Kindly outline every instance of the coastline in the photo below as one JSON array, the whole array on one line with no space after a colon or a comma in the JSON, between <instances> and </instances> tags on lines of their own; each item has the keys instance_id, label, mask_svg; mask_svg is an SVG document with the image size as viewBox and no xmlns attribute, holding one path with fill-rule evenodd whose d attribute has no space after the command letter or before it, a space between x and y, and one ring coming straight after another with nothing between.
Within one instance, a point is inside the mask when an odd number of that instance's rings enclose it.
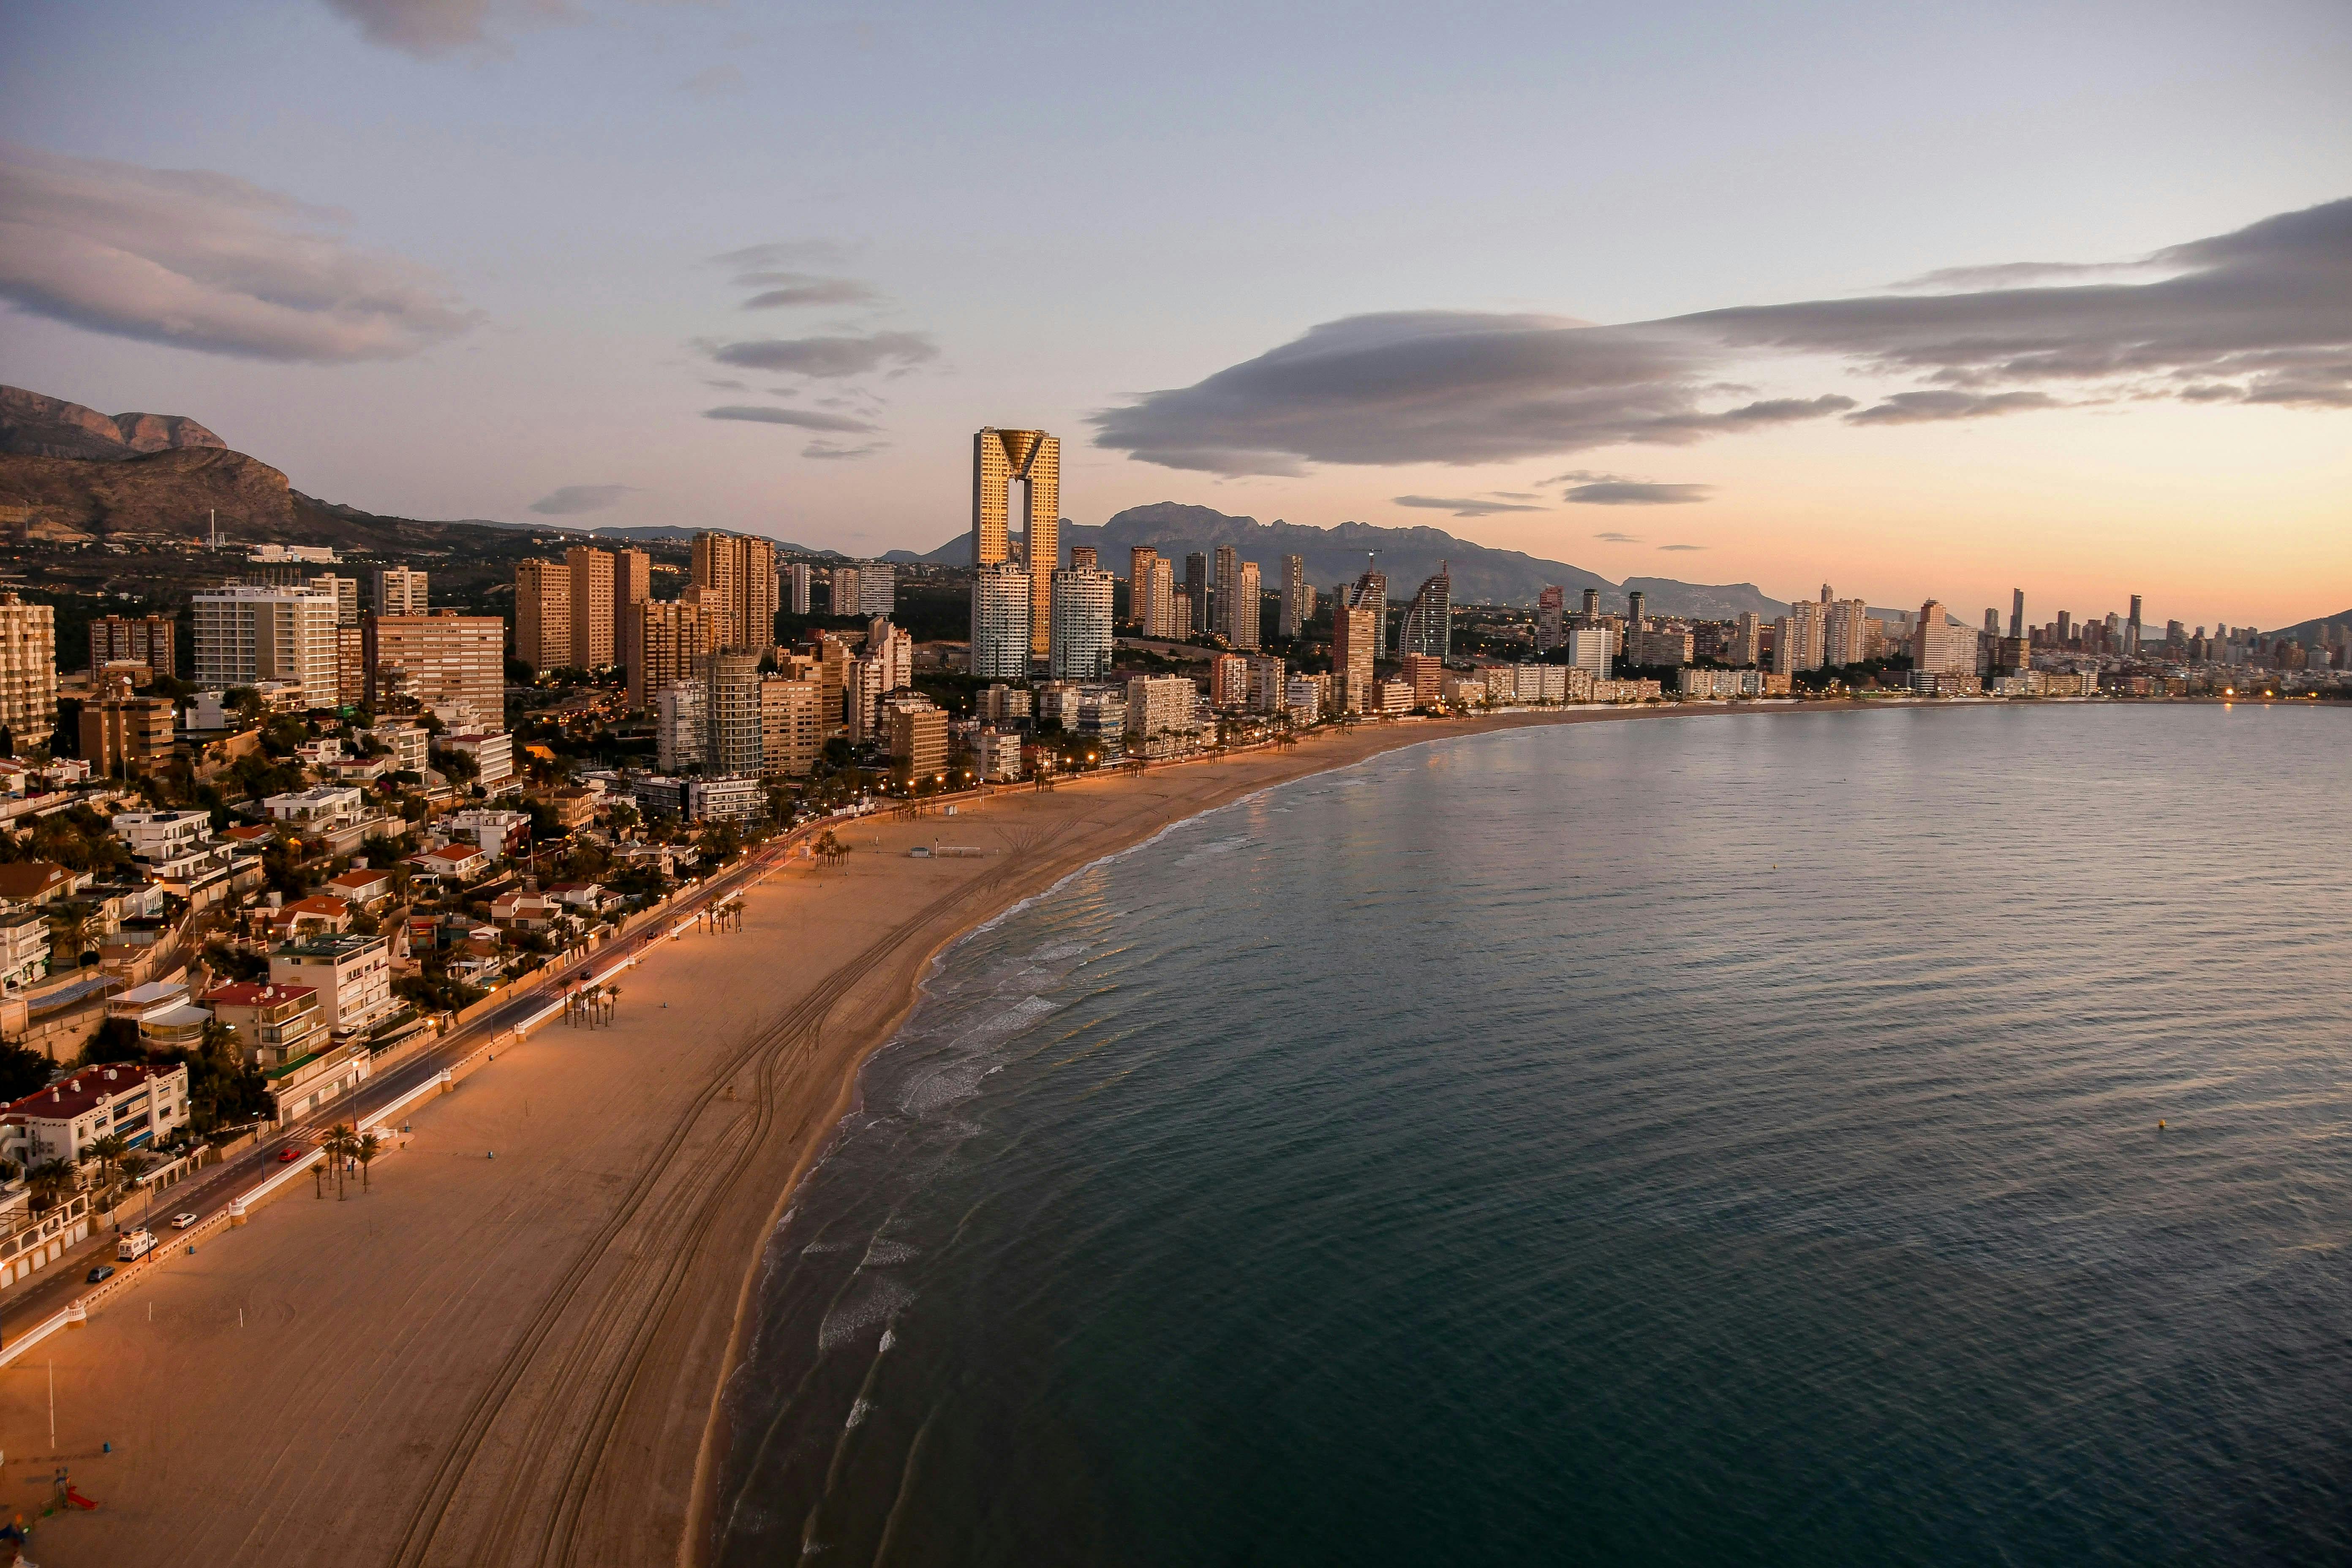
<instances>
[{"instance_id":1,"label":"coastline","mask_svg":"<svg viewBox=\"0 0 2352 1568\"><path fill-rule=\"evenodd\" d=\"M14 1480L42 1478L52 1452L107 1509L42 1530L37 1555L56 1563L148 1560L181 1550L288 1563L347 1563L352 1541L382 1542L390 1563L698 1563L707 1559L718 1458L728 1436L720 1395L738 1361L769 1237L856 1103L863 1065L898 1033L938 956L965 935L1096 863L1247 795L1412 745L1535 725L1853 710L1864 703L1535 711L1377 725L1288 747L996 795L950 817L856 822L846 868L782 870L750 893L743 933L680 941L631 976L614 1025L590 1032L549 1024L455 1093L418 1108L414 1152L380 1163L362 1206L281 1200L244 1228L125 1294L58 1346L58 1446L47 1447L32 1382L7 1383L0 1434ZM911 858L907 848L941 838L992 849L986 858ZM185 1378L192 1357L209 1362L206 1379Z\"/></svg>"}]
</instances>

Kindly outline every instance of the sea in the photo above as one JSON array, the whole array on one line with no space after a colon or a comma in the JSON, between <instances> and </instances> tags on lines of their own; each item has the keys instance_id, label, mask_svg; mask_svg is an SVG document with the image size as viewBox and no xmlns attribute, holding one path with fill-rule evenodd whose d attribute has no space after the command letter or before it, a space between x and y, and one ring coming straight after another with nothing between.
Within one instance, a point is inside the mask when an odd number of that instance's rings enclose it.
<instances>
[{"instance_id":1,"label":"sea","mask_svg":"<svg viewBox=\"0 0 2352 1568\"><path fill-rule=\"evenodd\" d=\"M1532 728L1424 743L1262 792L1082 870L950 949L901 1034L864 1068L861 1104L790 1205L754 1283L747 1354L728 1385L713 1551L721 1564L2346 1563L2352 1546L2352 711L2282 706L1946 704Z\"/></svg>"}]
</instances>

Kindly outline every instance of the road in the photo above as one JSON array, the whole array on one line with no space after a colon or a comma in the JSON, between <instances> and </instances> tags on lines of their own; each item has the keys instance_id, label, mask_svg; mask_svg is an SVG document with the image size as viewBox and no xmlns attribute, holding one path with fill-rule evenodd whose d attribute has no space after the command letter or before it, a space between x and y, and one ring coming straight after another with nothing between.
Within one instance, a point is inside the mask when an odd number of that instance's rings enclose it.
<instances>
[{"instance_id":1,"label":"road","mask_svg":"<svg viewBox=\"0 0 2352 1568\"><path fill-rule=\"evenodd\" d=\"M155 1220L167 1226L172 1215L186 1211L205 1219L265 1176L289 1145L307 1149L331 1125L357 1120L419 1087L450 1065L543 1009L572 983L656 945L680 918L730 894L782 860L796 835L765 845L726 871L646 917L635 931L582 958L541 972L536 982L414 1056L370 1079L354 1092L283 1127L254 1145L156 1195ZM89 1287L85 1275L98 1261L112 1262L114 1233L109 1228L52 1265L29 1287L0 1304L0 1346L51 1317ZM159 1230L158 1247L174 1245L171 1229Z\"/></svg>"}]
</instances>

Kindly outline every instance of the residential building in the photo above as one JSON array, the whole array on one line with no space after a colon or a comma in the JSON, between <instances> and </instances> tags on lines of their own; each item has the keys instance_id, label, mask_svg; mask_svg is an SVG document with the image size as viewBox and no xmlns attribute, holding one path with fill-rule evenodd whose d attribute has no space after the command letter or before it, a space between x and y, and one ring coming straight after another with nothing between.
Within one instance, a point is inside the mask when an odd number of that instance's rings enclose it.
<instances>
[{"instance_id":1,"label":"residential building","mask_svg":"<svg viewBox=\"0 0 2352 1568\"><path fill-rule=\"evenodd\" d=\"M1065 726L1091 745L1093 762L1109 763L1123 755L1127 705L1124 689L1119 686L1097 684L1078 688L1065 707Z\"/></svg>"},{"instance_id":2,"label":"residential building","mask_svg":"<svg viewBox=\"0 0 2352 1568\"><path fill-rule=\"evenodd\" d=\"M1371 652L1375 662L1388 658L1387 633L1388 583L1385 574L1376 570L1368 570L1359 577L1348 595L1351 606L1370 609L1373 614Z\"/></svg>"},{"instance_id":3,"label":"residential building","mask_svg":"<svg viewBox=\"0 0 2352 1568\"><path fill-rule=\"evenodd\" d=\"M857 569L857 613L869 616L887 616L895 611L895 569L887 563L877 562L860 563Z\"/></svg>"},{"instance_id":4,"label":"residential building","mask_svg":"<svg viewBox=\"0 0 2352 1568\"><path fill-rule=\"evenodd\" d=\"M971 752L973 769L981 780L987 782L1005 782L1016 779L1020 776L1022 739L1019 734L983 728L971 737Z\"/></svg>"},{"instance_id":5,"label":"residential building","mask_svg":"<svg viewBox=\"0 0 2352 1568\"><path fill-rule=\"evenodd\" d=\"M265 813L272 822L303 830L320 830L351 825L365 814L365 796L361 789L344 786L320 785L297 793L270 795L262 802Z\"/></svg>"},{"instance_id":6,"label":"residential building","mask_svg":"<svg viewBox=\"0 0 2352 1568\"><path fill-rule=\"evenodd\" d=\"M717 532L698 533L692 544L691 582L706 592L705 604L718 608L717 646L722 648L747 649L771 645L774 639L778 584L773 542L765 539Z\"/></svg>"},{"instance_id":7,"label":"residential building","mask_svg":"<svg viewBox=\"0 0 2352 1568\"><path fill-rule=\"evenodd\" d=\"M1139 605L1139 617L1145 637L1181 641L1190 633L1181 614L1182 603L1176 594L1175 566L1171 561L1155 556L1151 563Z\"/></svg>"},{"instance_id":8,"label":"residential building","mask_svg":"<svg viewBox=\"0 0 2352 1568\"><path fill-rule=\"evenodd\" d=\"M89 626L91 671L98 672L110 663L128 660L143 664L155 674L173 678L178 674L176 649L176 616L155 614L133 617L110 615L92 618Z\"/></svg>"},{"instance_id":9,"label":"residential building","mask_svg":"<svg viewBox=\"0 0 2352 1568\"><path fill-rule=\"evenodd\" d=\"M537 674L562 667L571 658L572 641L571 605L572 575L569 566L548 560L530 560L517 565L515 584L515 658Z\"/></svg>"},{"instance_id":10,"label":"residential building","mask_svg":"<svg viewBox=\"0 0 2352 1568\"><path fill-rule=\"evenodd\" d=\"M749 652L721 652L709 660L705 712L707 733L704 760L709 773L723 776L758 776L762 771L762 709L758 656Z\"/></svg>"},{"instance_id":11,"label":"residential building","mask_svg":"<svg viewBox=\"0 0 2352 1568\"><path fill-rule=\"evenodd\" d=\"M1276 714L1283 709L1286 679L1286 665L1283 658L1255 654L1247 659L1246 695L1247 707L1254 711Z\"/></svg>"},{"instance_id":12,"label":"residential building","mask_svg":"<svg viewBox=\"0 0 2352 1568\"><path fill-rule=\"evenodd\" d=\"M665 774L675 774L706 761L708 742L708 690L703 680L683 679L657 689L656 706L656 764Z\"/></svg>"},{"instance_id":13,"label":"residential building","mask_svg":"<svg viewBox=\"0 0 2352 1568\"><path fill-rule=\"evenodd\" d=\"M121 1137L131 1147L143 1147L187 1122L187 1066L121 1063L89 1067L0 1110L0 1155L27 1169L57 1160L73 1165L88 1156L91 1144L109 1137Z\"/></svg>"},{"instance_id":14,"label":"residential building","mask_svg":"<svg viewBox=\"0 0 2352 1568\"><path fill-rule=\"evenodd\" d=\"M360 619L358 579L328 574L308 578L307 585L314 592L332 598L336 605L336 621L339 626L355 626Z\"/></svg>"},{"instance_id":15,"label":"residential building","mask_svg":"<svg viewBox=\"0 0 2352 1568\"><path fill-rule=\"evenodd\" d=\"M1976 634L1973 628L1950 625L1946 608L1938 601L1925 601L1913 630L1912 657L1915 674L1976 676Z\"/></svg>"},{"instance_id":16,"label":"residential building","mask_svg":"<svg viewBox=\"0 0 2352 1568\"><path fill-rule=\"evenodd\" d=\"M846 665L844 700L845 714L845 733L853 744L862 745L875 741L880 733L879 706L885 694L886 661L871 658L852 658Z\"/></svg>"},{"instance_id":17,"label":"residential building","mask_svg":"<svg viewBox=\"0 0 2352 1568\"><path fill-rule=\"evenodd\" d=\"M309 985L278 985L257 982L237 982L217 987L203 995L202 1002L213 1017L235 1030L244 1057L250 1065L266 1069L285 1065L325 1043L327 1035L319 991Z\"/></svg>"},{"instance_id":18,"label":"residential building","mask_svg":"<svg viewBox=\"0 0 2352 1568\"><path fill-rule=\"evenodd\" d=\"M1678 694L1685 699L1697 700L1748 698L1790 695L1792 682L1788 673L1767 672L1751 668L1723 669L1702 669L1685 668L1676 672Z\"/></svg>"},{"instance_id":19,"label":"residential building","mask_svg":"<svg viewBox=\"0 0 2352 1568\"><path fill-rule=\"evenodd\" d=\"M824 731L820 720L821 686L817 681L772 676L761 679L759 692L761 727L761 772L772 775L803 776L814 770L824 742Z\"/></svg>"},{"instance_id":20,"label":"residential building","mask_svg":"<svg viewBox=\"0 0 2352 1568\"><path fill-rule=\"evenodd\" d=\"M1565 589L1559 585L1544 585L1538 594L1536 636L1536 647L1540 652L1548 652L1561 645L1564 620Z\"/></svg>"},{"instance_id":21,"label":"residential building","mask_svg":"<svg viewBox=\"0 0 2352 1568\"><path fill-rule=\"evenodd\" d=\"M1284 710L1295 725L1307 725L1318 721L1321 715L1322 686L1312 678L1294 676L1286 683Z\"/></svg>"},{"instance_id":22,"label":"residential building","mask_svg":"<svg viewBox=\"0 0 2352 1568\"><path fill-rule=\"evenodd\" d=\"M1184 593L1187 607L1187 637L1208 635L1211 629L1211 610L1209 570L1209 556L1203 552L1195 552L1188 554L1185 563Z\"/></svg>"},{"instance_id":23,"label":"residential building","mask_svg":"<svg viewBox=\"0 0 2352 1568\"><path fill-rule=\"evenodd\" d=\"M996 565L1013 560L1010 535L1010 486L1016 480L1024 487L1023 561L1031 582L1031 657L1052 658L1050 640L1054 611L1053 584L1059 564L1059 438L1041 430L987 427L973 436L972 563L976 568Z\"/></svg>"},{"instance_id":24,"label":"residential building","mask_svg":"<svg viewBox=\"0 0 2352 1568\"><path fill-rule=\"evenodd\" d=\"M645 600L629 606L630 621L625 654L628 673L630 708L641 710L651 706L652 694L677 682L700 679L705 659L719 647L716 619L699 603L688 601L667 602Z\"/></svg>"},{"instance_id":25,"label":"residential building","mask_svg":"<svg viewBox=\"0 0 2352 1568\"><path fill-rule=\"evenodd\" d=\"M1824 657L1824 627L1821 605L1813 601L1792 602L1790 614L1776 622L1772 668L1776 673L1797 673L1822 668Z\"/></svg>"},{"instance_id":26,"label":"residential building","mask_svg":"<svg viewBox=\"0 0 2352 1568\"><path fill-rule=\"evenodd\" d=\"M757 776L731 775L685 780L683 790L686 819L696 822L723 821L748 822L758 820L765 812L765 788Z\"/></svg>"},{"instance_id":27,"label":"residential building","mask_svg":"<svg viewBox=\"0 0 2352 1568\"><path fill-rule=\"evenodd\" d=\"M637 607L651 598L651 564L649 553L640 548L625 547L612 551L613 571L610 662L625 663L630 637L636 624Z\"/></svg>"},{"instance_id":28,"label":"residential building","mask_svg":"<svg viewBox=\"0 0 2352 1568\"><path fill-rule=\"evenodd\" d=\"M38 984L49 974L51 961L50 922L47 915L37 909L13 909L0 913L0 989L12 994Z\"/></svg>"},{"instance_id":29,"label":"residential building","mask_svg":"<svg viewBox=\"0 0 2352 1568\"><path fill-rule=\"evenodd\" d=\"M1864 599L1832 599L1822 605L1823 629L1823 663L1829 667L1839 668L1863 663L1870 657L1867 606Z\"/></svg>"},{"instance_id":30,"label":"residential building","mask_svg":"<svg viewBox=\"0 0 2352 1568\"><path fill-rule=\"evenodd\" d=\"M984 723L999 723L1030 717L1033 710L1032 693L1025 688L997 684L984 689L975 699L976 712Z\"/></svg>"},{"instance_id":31,"label":"residential building","mask_svg":"<svg viewBox=\"0 0 2352 1568\"><path fill-rule=\"evenodd\" d=\"M97 776L126 779L148 774L172 756L175 742L176 707L168 699L134 697L130 679L119 675L109 679L105 695L84 701L79 720L80 755Z\"/></svg>"},{"instance_id":32,"label":"residential building","mask_svg":"<svg viewBox=\"0 0 2352 1568\"><path fill-rule=\"evenodd\" d=\"M1209 700L1212 707L1222 711L1236 710L1245 706L1248 699L1248 659L1238 654L1219 654L1210 660Z\"/></svg>"},{"instance_id":33,"label":"residential building","mask_svg":"<svg viewBox=\"0 0 2352 1568\"><path fill-rule=\"evenodd\" d=\"M895 771L910 785L920 782L945 783L949 747L948 715L927 699L910 694L892 698L887 704L888 751Z\"/></svg>"},{"instance_id":34,"label":"residential building","mask_svg":"<svg viewBox=\"0 0 2352 1568\"><path fill-rule=\"evenodd\" d=\"M369 868L364 858L354 859L351 868L329 879L324 885L325 891L363 911L373 913L391 900L394 891L394 880L387 870Z\"/></svg>"},{"instance_id":35,"label":"residential building","mask_svg":"<svg viewBox=\"0 0 2352 1568\"><path fill-rule=\"evenodd\" d=\"M1690 664L1694 650L1694 635L1686 630L1647 629L1628 631L1624 634L1625 661L1635 667L1679 667Z\"/></svg>"},{"instance_id":36,"label":"residential building","mask_svg":"<svg viewBox=\"0 0 2352 1568\"><path fill-rule=\"evenodd\" d=\"M135 858L150 861L166 859L202 845L210 835L210 813L198 809L118 813L110 819L110 831L126 845Z\"/></svg>"},{"instance_id":37,"label":"residential building","mask_svg":"<svg viewBox=\"0 0 2352 1568\"><path fill-rule=\"evenodd\" d=\"M570 630L568 665L585 671L602 668L615 663L618 656L614 635L617 623L615 608L614 559L610 552L592 547L573 547L566 552L565 563L569 574Z\"/></svg>"},{"instance_id":38,"label":"residential building","mask_svg":"<svg viewBox=\"0 0 2352 1568\"><path fill-rule=\"evenodd\" d=\"M1441 701L1444 668L1442 658L1434 655L1408 651L1402 656L1403 676L1413 690L1413 706L1417 708L1430 707Z\"/></svg>"},{"instance_id":39,"label":"residential building","mask_svg":"<svg viewBox=\"0 0 2352 1568\"><path fill-rule=\"evenodd\" d=\"M237 584L199 593L191 597L196 685L221 689L283 681L297 690L304 706L332 706L338 701L337 598L308 587L284 588Z\"/></svg>"},{"instance_id":40,"label":"residential building","mask_svg":"<svg viewBox=\"0 0 2352 1568\"><path fill-rule=\"evenodd\" d=\"M1367 711L1385 716L1402 715L1410 711L1413 704L1413 689L1409 682L1399 680L1383 680L1375 683L1373 699L1367 703Z\"/></svg>"},{"instance_id":41,"label":"residential building","mask_svg":"<svg viewBox=\"0 0 2352 1568\"><path fill-rule=\"evenodd\" d=\"M373 574L373 612L378 616L421 616L428 613L428 574L401 566L376 568Z\"/></svg>"},{"instance_id":42,"label":"residential building","mask_svg":"<svg viewBox=\"0 0 2352 1568\"><path fill-rule=\"evenodd\" d=\"M1378 612L1370 605L1351 604L1344 597L1335 597L1333 611L1333 673L1337 688L1331 712L1362 712L1370 697L1378 637Z\"/></svg>"},{"instance_id":43,"label":"residential building","mask_svg":"<svg viewBox=\"0 0 2352 1568\"><path fill-rule=\"evenodd\" d=\"M370 635L369 628L358 622L336 626L336 706L354 710L365 702L369 679L366 653Z\"/></svg>"},{"instance_id":44,"label":"residential building","mask_svg":"<svg viewBox=\"0 0 2352 1568\"><path fill-rule=\"evenodd\" d=\"M980 679L1025 680L1029 675L1033 640L1030 620L1032 605L1031 580L1025 570L1011 563L996 563L976 568L971 591L970 672Z\"/></svg>"},{"instance_id":45,"label":"residential building","mask_svg":"<svg viewBox=\"0 0 2352 1568\"><path fill-rule=\"evenodd\" d=\"M1426 655L1442 660L1451 656L1451 594L1450 563L1442 561L1440 572L1423 582L1408 608L1401 639L1401 651L1407 655Z\"/></svg>"},{"instance_id":46,"label":"residential building","mask_svg":"<svg viewBox=\"0 0 2352 1568\"><path fill-rule=\"evenodd\" d=\"M784 568L785 588L784 594L790 613L797 616L806 616L812 614L812 586L814 574L811 566L805 563L792 563Z\"/></svg>"},{"instance_id":47,"label":"residential building","mask_svg":"<svg viewBox=\"0 0 2352 1568\"><path fill-rule=\"evenodd\" d=\"M1279 586L1279 627L1281 636L1287 640L1302 635L1314 612L1314 595L1307 581L1303 555L1283 554L1278 561Z\"/></svg>"},{"instance_id":48,"label":"residential building","mask_svg":"<svg viewBox=\"0 0 2352 1568\"><path fill-rule=\"evenodd\" d=\"M1727 650L1726 663L1735 666L1757 667L1762 662L1763 629L1759 616L1755 612L1743 612L1738 616L1736 627Z\"/></svg>"},{"instance_id":49,"label":"residential building","mask_svg":"<svg viewBox=\"0 0 2352 1568\"><path fill-rule=\"evenodd\" d=\"M1111 667L1114 642L1112 619L1113 588L1111 577L1098 571L1072 568L1050 574L1050 633L1047 650L1051 678L1057 680L1095 680L1108 674ZM1033 652L1037 649L1037 639L1032 637Z\"/></svg>"},{"instance_id":50,"label":"residential building","mask_svg":"<svg viewBox=\"0 0 2352 1568\"><path fill-rule=\"evenodd\" d=\"M1195 702L1198 688L1191 679L1179 676L1134 676L1128 679L1125 689L1125 729L1132 749L1148 756L1171 755L1190 748L1197 732Z\"/></svg>"},{"instance_id":51,"label":"residential building","mask_svg":"<svg viewBox=\"0 0 2352 1568\"><path fill-rule=\"evenodd\" d=\"M502 731L444 734L438 743L442 750L468 757L477 766L476 783L487 793L497 794L518 786L520 781L513 759L511 733Z\"/></svg>"},{"instance_id":52,"label":"residential building","mask_svg":"<svg viewBox=\"0 0 2352 1568\"><path fill-rule=\"evenodd\" d=\"M1607 679L1611 672L1612 648L1615 634L1606 626L1574 627L1567 634L1570 667L1586 670L1595 679Z\"/></svg>"},{"instance_id":53,"label":"residential building","mask_svg":"<svg viewBox=\"0 0 2352 1568\"><path fill-rule=\"evenodd\" d=\"M1146 636L1150 636L1149 609L1153 569L1160 559L1154 548L1143 545L1130 546L1130 569L1128 579L1129 589L1129 620Z\"/></svg>"},{"instance_id":54,"label":"residential building","mask_svg":"<svg viewBox=\"0 0 2352 1568\"><path fill-rule=\"evenodd\" d=\"M392 770L422 774L429 766L430 732L418 726L403 722L388 721L361 731L362 735L385 746Z\"/></svg>"},{"instance_id":55,"label":"residential building","mask_svg":"<svg viewBox=\"0 0 2352 1568\"><path fill-rule=\"evenodd\" d=\"M528 812L509 809L476 808L457 812L445 821L453 840L469 841L492 859L528 853L531 818Z\"/></svg>"},{"instance_id":56,"label":"residential building","mask_svg":"<svg viewBox=\"0 0 2352 1568\"><path fill-rule=\"evenodd\" d=\"M879 665L882 689L885 692L905 689L913 683L913 642L909 633L893 626L887 618L877 617L870 622L866 644L866 657Z\"/></svg>"},{"instance_id":57,"label":"residential building","mask_svg":"<svg viewBox=\"0 0 2352 1568\"><path fill-rule=\"evenodd\" d=\"M462 616L446 610L430 615L375 617L365 625L369 637L370 704L383 713L395 697L414 701L420 710L433 713L448 730L468 733L504 731L504 622L500 616Z\"/></svg>"},{"instance_id":58,"label":"residential building","mask_svg":"<svg viewBox=\"0 0 2352 1568\"><path fill-rule=\"evenodd\" d=\"M1235 601L1229 614L1229 639L1234 647L1254 651L1263 646L1263 594L1260 567L1255 562L1244 562L1240 564L1235 582Z\"/></svg>"},{"instance_id":59,"label":"residential building","mask_svg":"<svg viewBox=\"0 0 2352 1568\"><path fill-rule=\"evenodd\" d=\"M318 991L323 1024L336 1037L347 1037L366 1031L392 1016L400 1006L391 991L392 972L387 941L382 936L345 935L318 938L277 950L270 954L268 980L272 984L306 985Z\"/></svg>"},{"instance_id":60,"label":"residential building","mask_svg":"<svg viewBox=\"0 0 2352 1568\"><path fill-rule=\"evenodd\" d=\"M861 600L858 567L842 565L832 568L828 574L829 601L827 613L835 616L853 616L860 613Z\"/></svg>"}]
</instances>

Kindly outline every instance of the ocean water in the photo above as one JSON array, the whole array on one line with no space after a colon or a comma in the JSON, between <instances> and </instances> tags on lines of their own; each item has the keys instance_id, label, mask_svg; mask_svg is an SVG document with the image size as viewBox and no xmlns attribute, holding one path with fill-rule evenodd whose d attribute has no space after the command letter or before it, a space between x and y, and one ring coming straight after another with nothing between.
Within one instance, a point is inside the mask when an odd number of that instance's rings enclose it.
<instances>
[{"instance_id":1,"label":"ocean water","mask_svg":"<svg viewBox=\"0 0 2352 1568\"><path fill-rule=\"evenodd\" d=\"M1414 747L1254 796L1087 870L950 950L902 1036L867 1066L863 1103L772 1238L747 1359L725 1394L736 1437L720 1463L721 1563L1128 1564L2352 1563L2352 712L2250 708L2046 706L1674 720L1523 731Z\"/></svg>"}]
</instances>

